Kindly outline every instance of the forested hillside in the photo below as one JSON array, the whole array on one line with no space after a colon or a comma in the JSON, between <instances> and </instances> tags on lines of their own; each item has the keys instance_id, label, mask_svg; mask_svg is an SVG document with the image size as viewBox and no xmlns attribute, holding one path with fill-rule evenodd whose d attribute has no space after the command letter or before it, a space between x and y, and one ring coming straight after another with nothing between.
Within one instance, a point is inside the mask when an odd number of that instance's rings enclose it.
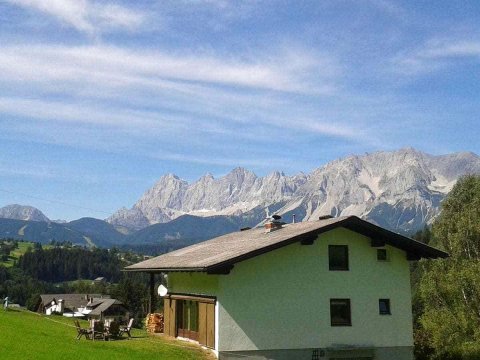
<instances>
[{"instance_id":1,"label":"forested hillside","mask_svg":"<svg viewBox=\"0 0 480 360\"><path fill-rule=\"evenodd\" d=\"M421 261L413 270L415 329L417 359L480 359L480 176L466 176L457 183L442 205L442 213L433 225L431 231L424 231L419 238L449 253L451 258L432 261Z\"/></svg>"},{"instance_id":2,"label":"forested hillside","mask_svg":"<svg viewBox=\"0 0 480 360\"><path fill-rule=\"evenodd\" d=\"M121 257L117 250L111 250L94 248L93 250L82 248L67 248L57 247L44 251L40 245L35 251L29 251L22 256L18 262L18 267L23 270L26 274L43 281L54 282L59 282L70 281L80 279L93 279L100 276L104 277L110 282L118 282L122 276L121 269L126 263Z\"/></svg>"}]
</instances>

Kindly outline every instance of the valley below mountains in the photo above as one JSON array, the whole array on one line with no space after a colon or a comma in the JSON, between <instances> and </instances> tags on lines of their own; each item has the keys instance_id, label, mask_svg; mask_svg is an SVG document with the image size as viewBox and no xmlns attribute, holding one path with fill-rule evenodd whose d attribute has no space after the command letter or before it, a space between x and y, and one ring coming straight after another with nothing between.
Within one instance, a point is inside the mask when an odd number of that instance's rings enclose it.
<instances>
[{"instance_id":1,"label":"valley below mountains","mask_svg":"<svg viewBox=\"0 0 480 360\"><path fill-rule=\"evenodd\" d=\"M294 214L296 221L311 221L323 215L341 216L355 215L399 233L410 234L431 223L438 214L441 202L462 174L480 174L480 157L474 153L466 152L435 156L409 148L390 152L378 152L335 160L307 174L300 173L290 177L277 171L261 178L245 168L236 168L223 177L215 178L209 173L191 184L173 174L163 175L130 209L122 208L105 220L86 218L64 223L50 221L39 209L17 205L10 205L0 209L0 237L10 237L47 243L53 240L106 247L127 245L158 244L166 251L247 227L257 226L273 214L280 214L285 222L291 222Z\"/></svg>"}]
</instances>

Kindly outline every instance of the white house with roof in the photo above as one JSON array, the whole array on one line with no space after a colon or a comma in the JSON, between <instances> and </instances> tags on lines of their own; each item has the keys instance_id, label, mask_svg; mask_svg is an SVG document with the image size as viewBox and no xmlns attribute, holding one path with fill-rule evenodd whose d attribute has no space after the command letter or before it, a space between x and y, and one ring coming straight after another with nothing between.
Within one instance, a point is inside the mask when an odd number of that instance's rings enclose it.
<instances>
[{"instance_id":1,"label":"white house with roof","mask_svg":"<svg viewBox=\"0 0 480 360\"><path fill-rule=\"evenodd\" d=\"M151 294L153 303L154 273L168 273L168 292L164 299L165 335L191 339L214 350L220 359L339 359L413 360L413 337L409 261L448 257L447 253L382 228L354 216L348 216L286 225L275 220L260 228L228 234L129 266L125 270L151 273Z\"/></svg>"}]
</instances>

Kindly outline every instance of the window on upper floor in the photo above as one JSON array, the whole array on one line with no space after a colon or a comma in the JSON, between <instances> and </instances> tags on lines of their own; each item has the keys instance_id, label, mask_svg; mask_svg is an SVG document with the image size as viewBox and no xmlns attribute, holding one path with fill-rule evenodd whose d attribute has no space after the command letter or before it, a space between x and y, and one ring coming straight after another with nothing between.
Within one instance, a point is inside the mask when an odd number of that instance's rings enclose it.
<instances>
[{"instance_id":1,"label":"window on upper floor","mask_svg":"<svg viewBox=\"0 0 480 360\"><path fill-rule=\"evenodd\" d=\"M331 326L351 326L351 316L350 299L330 299Z\"/></svg>"},{"instance_id":2,"label":"window on upper floor","mask_svg":"<svg viewBox=\"0 0 480 360\"><path fill-rule=\"evenodd\" d=\"M329 255L329 270L336 271L344 271L349 270L348 247L347 245L329 245L328 249Z\"/></svg>"},{"instance_id":3,"label":"window on upper floor","mask_svg":"<svg viewBox=\"0 0 480 360\"><path fill-rule=\"evenodd\" d=\"M379 299L379 314L382 315L391 315L390 303L390 299Z\"/></svg>"},{"instance_id":4,"label":"window on upper floor","mask_svg":"<svg viewBox=\"0 0 480 360\"><path fill-rule=\"evenodd\" d=\"M377 260L380 261L387 261L388 259L387 250L385 249L377 249Z\"/></svg>"}]
</instances>

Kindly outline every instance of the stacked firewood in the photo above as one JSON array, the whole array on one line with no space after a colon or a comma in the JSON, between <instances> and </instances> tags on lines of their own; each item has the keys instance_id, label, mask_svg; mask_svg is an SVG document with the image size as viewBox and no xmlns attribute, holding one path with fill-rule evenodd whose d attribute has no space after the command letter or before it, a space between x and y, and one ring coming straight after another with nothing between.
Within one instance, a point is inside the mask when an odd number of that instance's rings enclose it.
<instances>
[{"instance_id":1,"label":"stacked firewood","mask_svg":"<svg viewBox=\"0 0 480 360\"><path fill-rule=\"evenodd\" d=\"M164 322L162 313L153 313L147 315L145 323L146 323L146 328L148 333L159 333L163 332L163 328Z\"/></svg>"}]
</instances>

